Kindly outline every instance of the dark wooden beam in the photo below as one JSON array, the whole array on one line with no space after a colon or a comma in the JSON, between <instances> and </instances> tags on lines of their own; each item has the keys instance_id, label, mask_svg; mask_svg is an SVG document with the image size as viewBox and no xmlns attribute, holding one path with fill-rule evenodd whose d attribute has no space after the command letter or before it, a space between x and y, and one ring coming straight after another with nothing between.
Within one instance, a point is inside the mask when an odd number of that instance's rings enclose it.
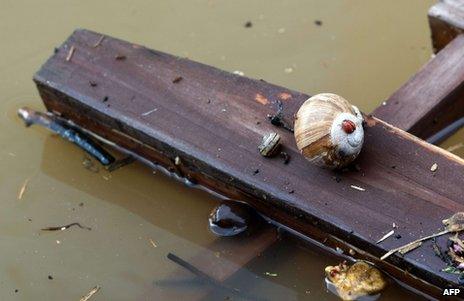
<instances>
[{"instance_id":1,"label":"dark wooden beam","mask_svg":"<svg viewBox=\"0 0 464 301\"><path fill-rule=\"evenodd\" d=\"M435 54L440 51L458 35L464 32L464 8L462 0L440 0L435 5L430 8L428 15L432 38L432 42Z\"/></svg>"},{"instance_id":2,"label":"dark wooden beam","mask_svg":"<svg viewBox=\"0 0 464 301\"><path fill-rule=\"evenodd\" d=\"M441 51L388 99L385 103L374 110L373 115L378 117L385 121L413 134L424 139L429 137L450 124L454 121L464 116L464 36L460 35Z\"/></svg>"},{"instance_id":3,"label":"dark wooden beam","mask_svg":"<svg viewBox=\"0 0 464 301\"><path fill-rule=\"evenodd\" d=\"M74 33L47 62L34 77L46 107L57 114L148 159L229 197L246 201L258 210L276 221L317 240L347 248L355 248L391 274L415 287L437 296L441 294L440 287L459 286L456 276L440 272L444 265L426 245L404 256L395 255L382 262L378 258L390 249L435 231L441 224L441 220L456 212L464 210L463 185L464 160L375 118L367 118L365 146L357 162L359 169L338 173L315 167L305 160L296 149L292 134L269 124L265 115L275 112L277 99L284 102L284 118L291 123L294 114L307 95L260 81L238 76L204 65L108 37L98 47L92 47L102 35L81 29ZM279 158L267 159L260 156L256 148L263 134L270 131L277 131L281 134L284 148L293 158L287 166ZM389 239L380 244L374 242L390 230L394 222L402 239ZM435 162L439 169L433 172L429 169ZM67 61L72 49L75 53Z\"/></svg>"}]
</instances>

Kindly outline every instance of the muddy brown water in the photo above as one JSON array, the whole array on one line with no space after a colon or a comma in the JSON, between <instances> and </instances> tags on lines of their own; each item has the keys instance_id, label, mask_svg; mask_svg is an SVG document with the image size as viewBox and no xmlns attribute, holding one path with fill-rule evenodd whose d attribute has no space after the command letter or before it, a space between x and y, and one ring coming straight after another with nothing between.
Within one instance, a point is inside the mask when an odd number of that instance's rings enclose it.
<instances>
[{"instance_id":1,"label":"muddy brown water","mask_svg":"<svg viewBox=\"0 0 464 301\"><path fill-rule=\"evenodd\" d=\"M1 0L0 5L0 88L1 94L0 115L0 300L77 300L97 284L103 288L90 300L156 300L156 290L168 292L177 299L191 300L210 287L187 272L171 277L180 268L165 258L170 251L184 258L203 252L217 239L207 230L207 216L218 200L205 192L188 187L162 174L139 164L133 164L112 173L83 167L84 154L79 149L39 128L25 129L16 116L16 109L25 105L38 109L44 108L31 80L32 75L58 45L77 27L87 28L232 71L239 70L250 76L309 93L328 91L342 94L366 112L371 111L430 59L431 49L426 13L433 1L252 1L179 1L15 1ZM337 263L337 258L313 247L301 245L290 239L283 239L233 276L227 283L263 300L338 300L324 288L323 267ZM392 285L379 300L417 300L422 298L397 285ZM462 156L464 132L460 132L442 144ZM64 231L42 233L41 228L66 224L73 222L92 227L91 231L74 227ZM217 289L204 295L204 300L247 299ZM227 244L241 244L240 239L228 239ZM20 200L18 194L26 181L26 187ZM252 27L243 26L250 20Z\"/></svg>"}]
</instances>

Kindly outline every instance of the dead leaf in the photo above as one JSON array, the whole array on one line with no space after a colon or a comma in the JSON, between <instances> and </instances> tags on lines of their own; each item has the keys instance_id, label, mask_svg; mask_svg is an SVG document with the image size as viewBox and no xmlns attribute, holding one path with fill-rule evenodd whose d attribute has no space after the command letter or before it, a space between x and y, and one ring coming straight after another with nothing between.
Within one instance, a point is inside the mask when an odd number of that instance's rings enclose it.
<instances>
[{"instance_id":1,"label":"dead leaf","mask_svg":"<svg viewBox=\"0 0 464 301\"><path fill-rule=\"evenodd\" d=\"M464 230L464 212L458 212L454 214L449 218L442 221L448 231L452 232L456 232Z\"/></svg>"}]
</instances>

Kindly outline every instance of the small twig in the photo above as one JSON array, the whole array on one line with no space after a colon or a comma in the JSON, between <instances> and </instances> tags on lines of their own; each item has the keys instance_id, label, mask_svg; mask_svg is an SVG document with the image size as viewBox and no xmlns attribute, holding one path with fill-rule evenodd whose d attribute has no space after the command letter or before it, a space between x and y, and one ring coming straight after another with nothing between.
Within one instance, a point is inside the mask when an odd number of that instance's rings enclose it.
<instances>
[{"instance_id":1,"label":"small twig","mask_svg":"<svg viewBox=\"0 0 464 301\"><path fill-rule=\"evenodd\" d=\"M351 185L350 187L359 191L365 191L366 189L355 185Z\"/></svg>"},{"instance_id":2,"label":"small twig","mask_svg":"<svg viewBox=\"0 0 464 301\"><path fill-rule=\"evenodd\" d=\"M157 245L150 237L149 241L154 248L157 248Z\"/></svg>"},{"instance_id":3,"label":"small twig","mask_svg":"<svg viewBox=\"0 0 464 301\"><path fill-rule=\"evenodd\" d=\"M48 227L40 229L43 231L62 231L67 229L73 226L77 226L82 229L85 229L90 231L92 229L89 227L83 226L79 223L77 222L75 222L70 224L62 226Z\"/></svg>"},{"instance_id":4,"label":"small twig","mask_svg":"<svg viewBox=\"0 0 464 301\"><path fill-rule=\"evenodd\" d=\"M99 46L101 44L105 37L106 36L102 35L101 36L97 42L93 45L93 48L95 48Z\"/></svg>"},{"instance_id":5,"label":"small twig","mask_svg":"<svg viewBox=\"0 0 464 301\"><path fill-rule=\"evenodd\" d=\"M421 246L422 245L422 241L419 241L412 244L409 244L407 247L403 248L400 250L398 252L403 255Z\"/></svg>"},{"instance_id":6,"label":"small twig","mask_svg":"<svg viewBox=\"0 0 464 301\"><path fill-rule=\"evenodd\" d=\"M392 230L386 234L375 243L378 244L385 240L386 239L394 234L395 232L396 231Z\"/></svg>"},{"instance_id":7,"label":"small twig","mask_svg":"<svg viewBox=\"0 0 464 301\"><path fill-rule=\"evenodd\" d=\"M147 116L154 112L158 110L159 109L155 108L154 109L147 111L141 114L141 116Z\"/></svg>"},{"instance_id":8,"label":"small twig","mask_svg":"<svg viewBox=\"0 0 464 301\"><path fill-rule=\"evenodd\" d=\"M99 285L97 285L78 301L86 301L90 300L91 297L98 292L101 288Z\"/></svg>"},{"instance_id":9,"label":"small twig","mask_svg":"<svg viewBox=\"0 0 464 301\"><path fill-rule=\"evenodd\" d=\"M446 234L453 232L447 229L437 233L418 239L407 244L391 250L389 251L380 258L381 260L385 260L387 258L391 255L397 252L402 250L406 250L416 245L420 242L430 239ZM412 250L411 248L409 251Z\"/></svg>"},{"instance_id":10,"label":"small twig","mask_svg":"<svg viewBox=\"0 0 464 301\"><path fill-rule=\"evenodd\" d=\"M70 61L75 51L75 47L73 46L71 46L71 47L66 58L66 61Z\"/></svg>"},{"instance_id":11,"label":"small twig","mask_svg":"<svg viewBox=\"0 0 464 301\"><path fill-rule=\"evenodd\" d=\"M29 180L29 178L27 178L24 182L20 189L18 193L17 199L20 200L21 200L26 190Z\"/></svg>"}]
</instances>

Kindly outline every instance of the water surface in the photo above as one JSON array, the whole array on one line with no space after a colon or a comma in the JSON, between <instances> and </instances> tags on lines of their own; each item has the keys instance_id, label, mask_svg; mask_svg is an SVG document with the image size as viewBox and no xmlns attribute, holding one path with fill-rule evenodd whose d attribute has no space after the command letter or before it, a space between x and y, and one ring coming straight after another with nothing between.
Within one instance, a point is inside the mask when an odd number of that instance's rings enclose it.
<instances>
[{"instance_id":1,"label":"water surface","mask_svg":"<svg viewBox=\"0 0 464 301\"><path fill-rule=\"evenodd\" d=\"M112 173L87 169L83 167L84 153L77 148L42 129L25 129L14 113L23 105L44 109L31 79L33 74L59 44L76 28L88 28L173 54L183 56L230 71L242 71L247 75L311 94L327 91L341 94L367 112L371 111L430 59L431 49L426 13L433 1L414 0L406 1L289 1L214 1L210 0L176 1L25 1L1 0L0 5L0 113L0 250L0 300L77 300L97 284L103 287L91 300L152 300L163 294L186 300L221 300L228 296L235 300L250 298L211 288L165 258L170 251L187 260L203 252L227 252L231 244L241 244L241 240L220 241L207 230L207 216L218 200L207 193L187 187L140 164L134 164ZM239 288L253 296L269 300L338 300L324 287L323 268L340 260L313 247L303 246L285 238L251 262L228 281L227 285ZM403 300L420 299L394 284L379 300ZM78 222L93 229L89 231L74 227L61 232L41 232L40 228L66 224ZM444 143L446 147L454 146L463 140L463 131ZM20 200L17 195L26 181L27 185ZM455 152L464 155L464 147ZM243 26L251 21L252 27Z\"/></svg>"}]
</instances>

